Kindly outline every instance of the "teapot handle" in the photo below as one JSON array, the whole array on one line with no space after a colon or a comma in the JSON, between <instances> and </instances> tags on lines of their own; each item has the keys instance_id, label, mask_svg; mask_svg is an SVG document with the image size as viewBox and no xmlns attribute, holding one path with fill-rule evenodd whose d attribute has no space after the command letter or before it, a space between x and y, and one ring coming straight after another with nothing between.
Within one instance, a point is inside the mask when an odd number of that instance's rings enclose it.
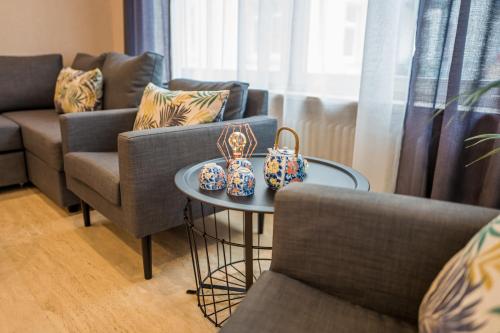
<instances>
[{"instance_id":1,"label":"teapot handle","mask_svg":"<svg viewBox=\"0 0 500 333\"><path fill-rule=\"evenodd\" d=\"M278 149L279 139L282 132L283 130L288 131L293 134L295 141L295 155L298 156L299 150L299 137L296 131L288 127L282 127L278 129L275 139L274 148L274 149Z\"/></svg>"}]
</instances>

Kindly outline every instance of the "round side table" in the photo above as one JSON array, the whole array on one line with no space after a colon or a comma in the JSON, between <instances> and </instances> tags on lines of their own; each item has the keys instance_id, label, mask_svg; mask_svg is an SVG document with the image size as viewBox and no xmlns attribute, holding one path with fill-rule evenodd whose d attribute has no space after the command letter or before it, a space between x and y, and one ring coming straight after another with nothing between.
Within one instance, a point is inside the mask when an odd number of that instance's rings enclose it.
<instances>
[{"instance_id":1,"label":"round side table","mask_svg":"<svg viewBox=\"0 0 500 333\"><path fill-rule=\"evenodd\" d=\"M235 197L227 195L225 190L213 191L199 189L198 175L204 164L215 163L226 169L226 162L223 158L215 159L187 166L177 172L175 180L176 187L188 197L184 213L195 279L198 305L205 316L218 327L231 315L234 308L242 299L248 290L261 273L264 261L268 266L271 259L270 253L272 246L261 245L261 236L263 232L264 214L274 214L274 198L276 192L268 188L264 180L264 168L265 154L256 154L250 159L256 180L254 195L247 197ZM358 172L342 164L315 158L307 157L309 165L304 183L320 184L369 191L369 184L366 178ZM254 245L253 222L253 213L257 213L258 221L257 243ZM243 220L231 221L229 210L242 212ZM223 222L220 215L222 210L228 210ZM242 251L242 255L236 255L237 250ZM240 229L242 224L242 233L235 229ZM267 252L267 257L260 254ZM256 250L257 256L253 257Z\"/></svg>"}]
</instances>

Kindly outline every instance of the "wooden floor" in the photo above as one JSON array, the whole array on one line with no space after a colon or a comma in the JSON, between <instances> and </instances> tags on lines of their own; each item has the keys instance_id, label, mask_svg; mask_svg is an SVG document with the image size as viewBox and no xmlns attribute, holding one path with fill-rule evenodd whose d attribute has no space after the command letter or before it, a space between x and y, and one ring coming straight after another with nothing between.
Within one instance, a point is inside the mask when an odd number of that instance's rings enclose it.
<instances>
[{"instance_id":1,"label":"wooden floor","mask_svg":"<svg viewBox=\"0 0 500 333\"><path fill-rule=\"evenodd\" d=\"M33 187L4 189L0 191L0 332L215 332L213 325L205 319L197 307L195 296L186 294L186 290L193 287L194 283L190 256L184 226L153 236L154 279L147 281L143 279L139 240L122 231L95 211L91 212L93 227L84 229L81 213L70 214L53 203Z\"/></svg>"}]
</instances>

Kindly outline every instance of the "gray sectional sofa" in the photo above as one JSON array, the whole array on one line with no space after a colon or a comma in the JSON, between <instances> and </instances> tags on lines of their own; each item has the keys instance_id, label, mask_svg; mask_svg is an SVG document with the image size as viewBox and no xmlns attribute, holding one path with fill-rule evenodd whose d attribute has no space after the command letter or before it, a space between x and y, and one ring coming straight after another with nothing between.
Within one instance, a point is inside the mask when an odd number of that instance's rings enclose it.
<instances>
[{"instance_id":1,"label":"gray sectional sofa","mask_svg":"<svg viewBox=\"0 0 500 333\"><path fill-rule=\"evenodd\" d=\"M25 183L29 180L51 199L62 207L68 207L79 203L79 199L66 187L62 149L62 140L59 121L60 115L54 111L53 98L57 77L63 65L62 55L57 54L21 57L11 56L0 56L0 186L5 186ZM104 109L135 107L139 104L143 88L151 81L161 85L162 65L162 56L152 53L147 53L137 57L130 57L114 53L108 53L96 57L79 53L72 64L73 68L87 70L98 67L106 74L104 93Z\"/></svg>"},{"instance_id":2,"label":"gray sectional sofa","mask_svg":"<svg viewBox=\"0 0 500 333\"><path fill-rule=\"evenodd\" d=\"M100 68L104 76L103 110L60 115L54 111L53 99L56 81L63 64L61 55L50 55L27 57L12 57L0 56L0 186L25 183L29 180L61 207L82 207L85 226L90 226L90 206L95 209L142 241L144 275L146 279L152 278L151 235L182 224L185 198L174 186L174 175L178 170L188 164L219 156L215 143L226 121L243 121L251 124L259 140L259 152L273 145L277 124L275 119L267 117L268 103L268 91L248 89L248 84L240 82L207 82L179 79L168 82L171 90L231 90L222 122L194 126L174 127L131 132L144 87L150 82L161 86L163 56L148 52L135 58L115 53L107 53L97 56L78 54L70 67L85 70Z\"/></svg>"}]
</instances>

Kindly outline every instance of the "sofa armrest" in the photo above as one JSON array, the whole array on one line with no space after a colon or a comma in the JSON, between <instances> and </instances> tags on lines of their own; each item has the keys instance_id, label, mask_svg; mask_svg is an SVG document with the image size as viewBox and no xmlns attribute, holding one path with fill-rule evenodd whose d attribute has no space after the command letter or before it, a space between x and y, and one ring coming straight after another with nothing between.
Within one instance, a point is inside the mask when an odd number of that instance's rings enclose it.
<instances>
[{"instance_id":1,"label":"sofa armrest","mask_svg":"<svg viewBox=\"0 0 500 333\"><path fill-rule=\"evenodd\" d=\"M119 135L118 142L121 193L122 197L122 205L131 209L127 212L129 227L136 237L142 237L183 223L182 213L185 202L185 196L176 189L174 181L176 172L187 165L220 156L216 143L223 127L228 122L219 122L208 124L189 126L180 126L122 133ZM275 119L263 116L258 116L230 122L234 123L249 123L258 139L258 146L256 151L263 152L273 144L276 131L277 123Z\"/></svg>"},{"instance_id":2,"label":"sofa armrest","mask_svg":"<svg viewBox=\"0 0 500 333\"><path fill-rule=\"evenodd\" d=\"M118 134L132 129L137 111L137 107L130 109L122 109L64 114L60 116L63 153L84 151L91 152L96 152L117 151L117 142Z\"/></svg>"},{"instance_id":3,"label":"sofa armrest","mask_svg":"<svg viewBox=\"0 0 500 333\"><path fill-rule=\"evenodd\" d=\"M405 320L413 324L417 322L418 308L422 298L432 281L448 260L467 243L478 230L498 214L496 210L433 200L390 194L364 192L316 185L293 184L278 193L275 206L272 270L289 276L353 303Z\"/></svg>"}]
</instances>

